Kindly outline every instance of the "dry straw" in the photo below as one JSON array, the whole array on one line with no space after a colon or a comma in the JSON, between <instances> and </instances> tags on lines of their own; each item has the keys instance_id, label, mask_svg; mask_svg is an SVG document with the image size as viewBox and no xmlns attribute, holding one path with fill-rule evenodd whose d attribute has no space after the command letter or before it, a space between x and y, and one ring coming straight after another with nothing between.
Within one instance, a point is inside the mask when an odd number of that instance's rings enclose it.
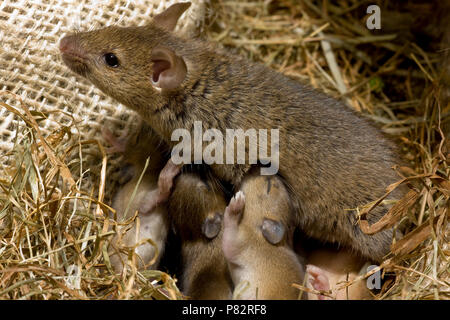
<instances>
[{"instance_id":1,"label":"dry straw","mask_svg":"<svg viewBox=\"0 0 450 320\"><path fill-rule=\"evenodd\" d=\"M3 0L0 4L0 128L1 135L0 196L0 299L182 299L174 278L161 271L140 271L132 267L117 276L112 272L107 251L108 245L116 226L113 209L108 207L108 195L114 192L114 184L107 173L115 166L105 155L101 142L97 140L99 128L106 123L118 131L134 123L136 116L100 92L84 80L69 73L60 60L56 45L61 36L75 28L83 30L117 23L121 25L142 25L156 12L176 1L44 1ZM389 19L384 19L382 32L367 31L364 20L367 1L353 0L340 1L338 6L327 1L300 0L246 1L218 0L209 2L205 9L202 1L195 1L188 16L184 16L180 28L194 34L206 13L205 37L230 48L343 100L348 106L369 116L387 133L399 138L409 166L399 169L399 183L407 184L411 191L377 224L370 226L365 223L365 214L372 204L361 207L361 226L368 234L392 225L407 235L392 245L392 252L380 266L386 279L383 288L375 294L376 299L448 299L450 295L448 202L450 191L448 159L449 147L444 139L450 108L444 98L449 86L441 80L440 70L445 51L417 38L410 29L414 27L414 10L423 16L436 10L426 0L416 8L406 8L393 1L377 1L383 12L400 13L391 20L405 22L401 30L389 27ZM130 266L138 259L130 248L121 248L129 251Z\"/></svg>"}]
</instances>

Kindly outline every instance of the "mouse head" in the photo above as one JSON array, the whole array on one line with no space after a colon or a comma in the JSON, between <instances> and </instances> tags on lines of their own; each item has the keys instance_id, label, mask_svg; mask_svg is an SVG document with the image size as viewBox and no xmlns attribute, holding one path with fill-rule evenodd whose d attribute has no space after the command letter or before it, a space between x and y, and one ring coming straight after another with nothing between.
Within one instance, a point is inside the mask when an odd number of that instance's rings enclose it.
<instances>
[{"instance_id":1,"label":"mouse head","mask_svg":"<svg viewBox=\"0 0 450 320\"><path fill-rule=\"evenodd\" d=\"M183 12L190 6L190 2L174 4L163 12L155 16L148 26L123 28L114 26L92 31L76 33L64 37L60 42L60 50L64 62L71 70L85 77L107 94L132 107L139 102L153 100L163 93L176 90L183 86L187 73L187 66L183 58L179 56L178 52L182 46L175 41L175 37L171 34Z\"/></svg>"}]
</instances>

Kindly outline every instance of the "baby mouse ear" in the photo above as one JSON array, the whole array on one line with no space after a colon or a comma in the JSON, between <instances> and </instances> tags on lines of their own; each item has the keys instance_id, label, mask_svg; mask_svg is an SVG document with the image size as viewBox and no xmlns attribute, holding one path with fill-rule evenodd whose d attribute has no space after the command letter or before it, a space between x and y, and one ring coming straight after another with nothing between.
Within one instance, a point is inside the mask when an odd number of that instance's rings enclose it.
<instances>
[{"instance_id":1,"label":"baby mouse ear","mask_svg":"<svg viewBox=\"0 0 450 320\"><path fill-rule=\"evenodd\" d=\"M182 3L178 3L174 4L161 13L157 15L153 18L153 22L158 26L168 31L173 31L181 15L190 7L191 3L189 2Z\"/></svg>"},{"instance_id":2,"label":"baby mouse ear","mask_svg":"<svg viewBox=\"0 0 450 320\"><path fill-rule=\"evenodd\" d=\"M151 60L153 64L153 72L151 78L152 85L157 89L174 89L180 86L183 81L186 77L187 69L186 65L183 59L175 54L172 50L167 48L158 47L152 50L152 56Z\"/></svg>"}]
</instances>

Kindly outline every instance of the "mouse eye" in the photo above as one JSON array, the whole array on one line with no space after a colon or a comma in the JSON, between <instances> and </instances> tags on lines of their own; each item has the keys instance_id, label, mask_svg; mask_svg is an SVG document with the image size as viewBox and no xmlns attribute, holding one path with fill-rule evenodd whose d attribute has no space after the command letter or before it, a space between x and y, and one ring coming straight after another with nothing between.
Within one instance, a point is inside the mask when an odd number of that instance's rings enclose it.
<instances>
[{"instance_id":1,"label":"mouse eye","mask_svg":"<svg viewBox=\"0 0 450 320\"><path fill-rule=\"evenodd\" d=\"M115 68L119 66L119 61L115 54L111 53L107 53L103 56L106 64L111 67Z\"/></svg>"}]
</instances>

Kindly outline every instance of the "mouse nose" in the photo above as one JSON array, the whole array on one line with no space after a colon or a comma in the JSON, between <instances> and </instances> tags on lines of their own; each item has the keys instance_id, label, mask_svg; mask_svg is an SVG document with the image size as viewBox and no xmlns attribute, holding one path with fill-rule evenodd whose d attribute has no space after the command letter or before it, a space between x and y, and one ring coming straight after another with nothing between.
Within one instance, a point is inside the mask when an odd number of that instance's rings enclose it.
<instances>
[{"instance_id":1,"label":"mouse nose","mask_svg":"<svg viewBox=\"0 0 450 320\"><path fill-rule=\"evenodd\" d=\"M76 42L75 36L71 35L69 35L64 37L60 40L59 47L60 51L63 53L74 52L76 47L77 47Z\"/></svg>"}]
</instances>

